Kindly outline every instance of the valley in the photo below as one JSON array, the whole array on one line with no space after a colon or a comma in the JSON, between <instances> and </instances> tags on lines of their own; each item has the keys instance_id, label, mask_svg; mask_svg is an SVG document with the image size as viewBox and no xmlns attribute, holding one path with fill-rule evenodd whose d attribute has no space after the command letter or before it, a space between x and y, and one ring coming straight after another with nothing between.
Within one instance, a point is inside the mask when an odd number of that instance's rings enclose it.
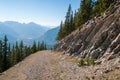
<instances>
[{"instance_id":1,"label":"valley","mask_svg":"<svg viewBox=\"0 0 120 80\"><path fill-rule=\"evenodd\" d=\"M7 35L8 39L11 44L15 44L16 41L20 42L22 40L25 44L26 45L28 46L33 44L34 41L38 42L37 41L43 42L41 41L43 41L47 44L48 48L52 48L56 42L56 37L59 30L59 27L53 28L49 28L49 26L42 26L37 24L33 22L27 24L25 23L21 23L13 21L8 21L4 22L1 22L0 25L0 39L3 39L4 36Z\"/></svg>"},{"instance_id":2,"label":"valley","mask_svg":"<svg viewBox=\"0 0 120 80\"><path fill-rule=\"evenodd\" d=\"M39 25L33 22L27 23L21 23L13 21L10 21L0 22L0 80L120 80L120 0L80 0L80 4L78 9L77 10L73 9L71 4L69 4L66 14L65 19L62 20L60 25L53 28L50 28L50 26L45 26ZM53 18L50 18L50 11L52 11L52 10L42 8L42 10L44 9L44 11L48 10L47 15L49 14L49 18L48 16L44 23L47 23L52 22L50 21L54 18L56 19L52 23L56 24L58 17L53 14L53 11L51 17ZM58 10L60 10L61 11L59 15L63 12L65 12L58 9L58 8L62 7L66 7L64 6L59 6L55 5L58 1L54 4L54 8L57 8L58 15ZM77 2L78 1L73 1L75 7L75 2ZM41 11L44 13L44 18L45 16L45 12ZM9 43L12 43L12 48L11 46ZM47 22L48 18L49 19L51 20ZM6 36L4 38L4 35L8 35ZM38 6L37 8L34 9L38 9ZM39 8L41 8L40 5ZM35 15L33 18L34 19Z\"/></svg>"}]
</instances>

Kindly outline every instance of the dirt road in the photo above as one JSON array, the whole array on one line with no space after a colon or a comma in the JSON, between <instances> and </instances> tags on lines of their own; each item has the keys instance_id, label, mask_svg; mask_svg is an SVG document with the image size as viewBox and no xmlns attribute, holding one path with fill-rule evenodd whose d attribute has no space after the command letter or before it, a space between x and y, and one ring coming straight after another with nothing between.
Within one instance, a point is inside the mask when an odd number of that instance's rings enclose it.
<instances>
[{"instance_id":1,"label":"dirt road","mask_svg":"<svg viewBox=\"0 0 120 80\"><path fill-rule=\"evenodd\" d=\"M120 69L119 69L115 72L114 72L115 70L110 73L104 74L103 74L105 69L106 71L108 64L107 66L103 65L99 65L94 67L93 66L83 67L78 67L76 63L78 61L74 58L69 57L66 55L62 55L58 53L49 51L41 51L31 55L24 60L13 67L6 71L0 76L0 80L88 80L92 79L99 80L104 80L103 78L110 80L109 79L109 77L107 76L115 74L119 76L120 72ZM112 80L115 76L110 76L110 78L112 77Z\"/></svg>"},{"instance_id":2,"label":"dirt road","mask_svg":"<svg viewBox=\"0 0 120 80\"><path fill-rule=\"evenodd\" d=\"M34 54L32 54L32 55L28 57L24 60L18 64L11 68L5 72L4 72L2 76L0 76L0 80L64 80L62 79L67 80L74 80L72 76L71 78L70 75L74 75L75 74L70 74L72 71L69 69L65 69L68 68L66 67L70 65L70 66L74 65L73 66L75 65L69 63L69 64L66 64L64 60L64 58L63 60L59 54L59 56L56 54L50 51L40 51L42 52L38 52Z\"/></svg>"}]
</instances>

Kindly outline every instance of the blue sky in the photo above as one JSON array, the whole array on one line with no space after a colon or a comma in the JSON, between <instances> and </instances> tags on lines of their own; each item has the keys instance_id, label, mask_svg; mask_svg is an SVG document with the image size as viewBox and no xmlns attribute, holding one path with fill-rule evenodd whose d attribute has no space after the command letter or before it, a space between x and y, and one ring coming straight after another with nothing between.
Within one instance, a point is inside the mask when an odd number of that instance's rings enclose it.
<instances>
[{"instance_id":1,"label":"blue sky","mask_svg":"<svg viewBox=\"0 0 120 80\"><path fill-rule=\"evenodd\" d=\"M56 26L60 24L61 20L64 20L65 18L66 12L68 8L68 5L71 4L72 6L73 11L77 10L78 9L80 4L80 0L0 0L0 21L17 21L23 23L35 22L35 23L43 25Z\"/></svg>"}]
</instances>

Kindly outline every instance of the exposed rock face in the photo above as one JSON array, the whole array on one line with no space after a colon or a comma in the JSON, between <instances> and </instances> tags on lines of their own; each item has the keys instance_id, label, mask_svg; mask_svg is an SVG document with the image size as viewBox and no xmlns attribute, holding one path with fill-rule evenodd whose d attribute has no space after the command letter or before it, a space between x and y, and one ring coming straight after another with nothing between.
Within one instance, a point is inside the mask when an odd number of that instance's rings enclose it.
<instances>
[{"instance_id":1,"label":"exposed rock face","mask_svg":"<svg viewBox=\"0 0 120 80\"><path fill-rule=\"evenodd\" d=\"M93 58L98 60L98 59L102 61L108 60L117 57L115 56L120 56L120 0L116 0L115 4L114 2L113 5L113 6L111 10L107 10L104 14L105 15L98 16L93 19L92 19L88 21L80 27L80 28L73 32L62 40L57 43L54 48L55 51L61 51L59 52L69 53L71 55L82 57L84 58L89 55Z\"/></svg>"}]
</instances>

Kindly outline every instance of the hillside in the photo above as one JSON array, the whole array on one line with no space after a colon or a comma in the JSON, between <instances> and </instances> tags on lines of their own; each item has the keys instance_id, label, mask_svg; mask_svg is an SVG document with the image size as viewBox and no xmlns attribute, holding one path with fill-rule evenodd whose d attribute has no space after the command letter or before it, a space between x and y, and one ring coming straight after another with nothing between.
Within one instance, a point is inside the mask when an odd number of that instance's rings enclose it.
<instances>
[{"instance_id":1,"label":"hillside","mask_svg":"<svg viewBox=\"0 0 120 80\"><path fill-rule=\"evenodd\" d=\"M59 31L60 27L56 27L56 28L51 29L44 33L38 40L42 41L40 42L44 41L46 43L47 47L47 48L51 48L57 43L56 38Z\"/></svg>"},{"instance_id":2,"label":"hillside","mask_svg":"<svg viewBox=\"0 0 120 80\"><path fill-rule=\"evenodd\" d=\"M0 40L2 40L6 34L8 38L8 41L12 44L14 44L17 40L18 42L22 40L23 40L26 45L31 45L35 39L37 41L39 37L43 35L44 33L50 29L50 28L43 26L37 24L32 22L27 24L25 23L21 23L13 21L7 21L3 22L0 22Z\"/></svg>"},{"instance_id":3,"label":"hillside","mask_svg":"<svg viewBox=\"0 0 120 80\"><path fill-rule=\"evenodd\" d=\"M79 27L80 28L76 30L66 37L60 41L55 45L54 50L59 52L68 53L69 55L76 56L83 58L86 58L87 56L91 56L92 58L96 60L96 62L100 63L117 57L120 56L120 1L118 0L116 0L116 2L112 4L112 5L103 15L99 15L90 20L89 19L86 23Z\"/></svg>"},{"instance_id":4,"label":"hillside","mask_svg":"<svg viewBox=\"0 0 120 80\"><path fill-rule=\"evenodd\" d=\"M72 34L70 34L66 32L69 28L66 29L65 25L66 24L62 24L62 27L60 26L61 32L63 30L65 29L61 29L61 28L65 27L65 28L66 37L62 39L61 37L57 40L59 40L52 50L39 51L35 53L34 52L23 60L14 66L0 74L0 80L120 80L120 0L114 0L114 1L106 11L89 20L83 24L76 30L72 32L69 32ZM57 32L59 28L49 30L42 36L42 40L44 40L50 44L51 44L51 42L55 40L50 38L51 36L55 38ZM68 26L71 24L65 22ZM69 12L72 9L68 9ZM35 50L35 47L33 47L33 50ZM26 50L29 51L31 50L29 49ZM69 22L69 19L66 20ZM24 53L26 54L30 53L28 52L28 53ZM29 23L32 24L33 26L33 23ZM68 17L71 15L67 16ZM14 62L14 57L13 60Z\"/></svg>"},{"instance_id":5,"label":"hillside","mask_svg":"<svg viewBox=\"0 0 120 80\"><path fill-rule=\"evenodd\" d=\"M4 23L0 23L0 40L2 40L6 34L8 36L9 42L13 43L12 44L16 42L14 41L18 39L17 38L18 34L12 29L5 25L2 24Z\"/></svg>"},{"instance_id":6,"label":"hillside","mask_svg":"<svg viewBox=\"0 0 120 80\"><path fill-rule=\"evenodd\" d=\"M52 48L55 44L57 41L56 42L56 37L58 33L59 29L59 27L53 28L49 28L49 26L45 27L47 26L42 26L32 22L27 24L25 23L21 23L13 21L8 21L4 22L0 22L0 40L1 40L3 39L6 34L8 38L8 39L11 44L13 44L17 41L19 41L23 40L26 45L31 45L35 39L35 41L40 41L40 42L44 41L47 45L47 48Z\"/></svg>"},{"instance_id":7,"label":"hillside","mask_svg":"<svg viewBox=\"0 0 120 80\"><path fill-rule=\"evenodd\" d=\"M22 23L11 21L7 21L2 24L6 26L7 26L13 30L18 34L19 34L18 38L21 39L32 39L37 38L44 34L48 29L49 31L49 28L44 26L42 26L32 22L27 24L26 23Z\"/></svg>"}]
</instances>

